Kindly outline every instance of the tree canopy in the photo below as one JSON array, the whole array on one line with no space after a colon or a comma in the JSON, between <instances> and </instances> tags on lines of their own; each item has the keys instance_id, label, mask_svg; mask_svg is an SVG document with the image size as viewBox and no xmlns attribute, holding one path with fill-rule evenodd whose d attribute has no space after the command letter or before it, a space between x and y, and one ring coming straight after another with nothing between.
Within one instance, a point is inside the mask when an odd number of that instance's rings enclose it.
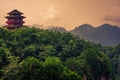
<instances>
[{"instance_id":1,"label":"tree canopy","mask_svg":"<svg viewBox=\"0 0 120 80\"><path fill-rule=\"evenodd\" d=\"M0 28L0 79L3 80L81 80L86 78L89 80L99 80L102 78L106 78L104 79L108 80L111 78L115 80L118 80L120 77L119 78L120 68L120 54L119 56L120 51L120 47L119 45L115 47L104 47L99 44L96 44L92 42L85 41L76 36L69 33L64 32L62 33L55 31L44 30L36 28L22 27L24 28L20 28L12 30L8 30L5 28Z\"/></svg>"}]
</instances>

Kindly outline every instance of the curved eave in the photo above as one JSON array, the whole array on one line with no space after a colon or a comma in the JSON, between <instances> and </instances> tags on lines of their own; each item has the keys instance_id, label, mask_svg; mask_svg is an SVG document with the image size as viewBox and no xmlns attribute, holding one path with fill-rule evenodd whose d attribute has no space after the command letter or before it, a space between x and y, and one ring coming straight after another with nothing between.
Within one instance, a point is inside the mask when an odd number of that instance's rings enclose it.
<instances>
[{"instance_id":1,"label":"curved eave","mask_svg":"<svg viewBox=\"0 0 120 80\"><path fill-rule=\"evenodd\" d=\"M18 17L16 16L7 16L4 18L11 19L16 19L14 18L20 19L27 18L23 16Z\"/></svg>"},{"instance_id":2,"label":"curved eave","mask_svg":"<svg viewBox=\"0 0 120 80\"><path fill-rule=\"evenodd\" d=\"M6 14L13 15L22 15L24 13L18 12L10 12Z\"/></svg>"},{"instance_id":3,"label":"curved eave","mask_svg":"<svg viewBox=\"0 0 120 80\"><path fill-rule=\"evenodd\" d=\"M24 21L19 21L21 22L13 21L6 21L7 24L24 24L26 22Z\"/></svg>"}]
</instances>

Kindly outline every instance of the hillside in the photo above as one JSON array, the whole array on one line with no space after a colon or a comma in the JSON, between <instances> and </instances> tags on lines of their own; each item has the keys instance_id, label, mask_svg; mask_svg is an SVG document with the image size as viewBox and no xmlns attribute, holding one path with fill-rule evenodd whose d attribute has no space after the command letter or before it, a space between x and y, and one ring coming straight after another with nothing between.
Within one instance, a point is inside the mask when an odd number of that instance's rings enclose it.
<instances>
[{"instance_id":1,"label":"hillside","mask_svg":"<svg viewBox=\"0 0 120 80\"><path fill-rule=\"evenodd\" d=\"M51 80L81 80L86 78L89 80L93 79L98 80L101 78L107 79L111 78L115 80L120 79L119 74L120 70L119 65L119 61L120 53L119 55L120 46L120 45L119 45L115 47L103 47L99 44L96 44L91 42L87 42L83 40L82 40L78 37L69 33L61 33L56 31L42 30L37 28L33 28L23 27L24 28L20 28L12 30L8 30L5 28L0 28L0 80Z\"/></svg>"}]
</instances>

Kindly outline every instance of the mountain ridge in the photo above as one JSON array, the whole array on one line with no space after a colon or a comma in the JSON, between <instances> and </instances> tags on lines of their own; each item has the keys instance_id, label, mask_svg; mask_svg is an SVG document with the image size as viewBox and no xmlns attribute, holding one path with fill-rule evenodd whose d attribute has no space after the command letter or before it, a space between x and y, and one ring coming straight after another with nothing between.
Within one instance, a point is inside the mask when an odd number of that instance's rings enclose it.
<instances>
[{"instance_id":1,"label":"mountain ridge","mask_svg":"<svg viewBox=\"0 0 120 80\"><path fill-rule=\"evenodd\" d=\"M120 32L120 28L118 26L114 26L109 24L103 24L97 27L95 27L89 24L85 24L81 25L77 27L72 30L68 31L66 29L62 27L56 28L58 27L54 28L56 27L52 28L50 28L50 30L62 32L64 31L60 31L62 30L60 29L65 30L64 32L69 32L80 37L81 38L86 40L89 41L102 44L102 45L107 46L114 46L120 44L120 34L119 36Z\"/></svg>"}]
</instances>

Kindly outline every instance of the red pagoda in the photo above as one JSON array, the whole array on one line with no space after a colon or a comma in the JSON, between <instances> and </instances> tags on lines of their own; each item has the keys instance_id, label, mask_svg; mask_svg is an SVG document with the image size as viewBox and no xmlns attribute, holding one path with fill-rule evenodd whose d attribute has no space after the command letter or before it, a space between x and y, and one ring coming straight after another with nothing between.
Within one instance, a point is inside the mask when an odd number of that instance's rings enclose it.
<instances>
[{"instance_id":1,"label":"red pagoda","mask_svg":"<svg viewBox=\"0 0 120 80\"><path fill-rule=\"evenodd\" d=\"M7 25L5 27L9 29L11 29L18 28L23 26L23 23L26 23L22 20L26 17L20 15L24 14L22 13L15 9L15 10L12 11L8 13L9 16L4 17L7 18L7 22L6 20Z\"/></svg>"}]
</instances>

